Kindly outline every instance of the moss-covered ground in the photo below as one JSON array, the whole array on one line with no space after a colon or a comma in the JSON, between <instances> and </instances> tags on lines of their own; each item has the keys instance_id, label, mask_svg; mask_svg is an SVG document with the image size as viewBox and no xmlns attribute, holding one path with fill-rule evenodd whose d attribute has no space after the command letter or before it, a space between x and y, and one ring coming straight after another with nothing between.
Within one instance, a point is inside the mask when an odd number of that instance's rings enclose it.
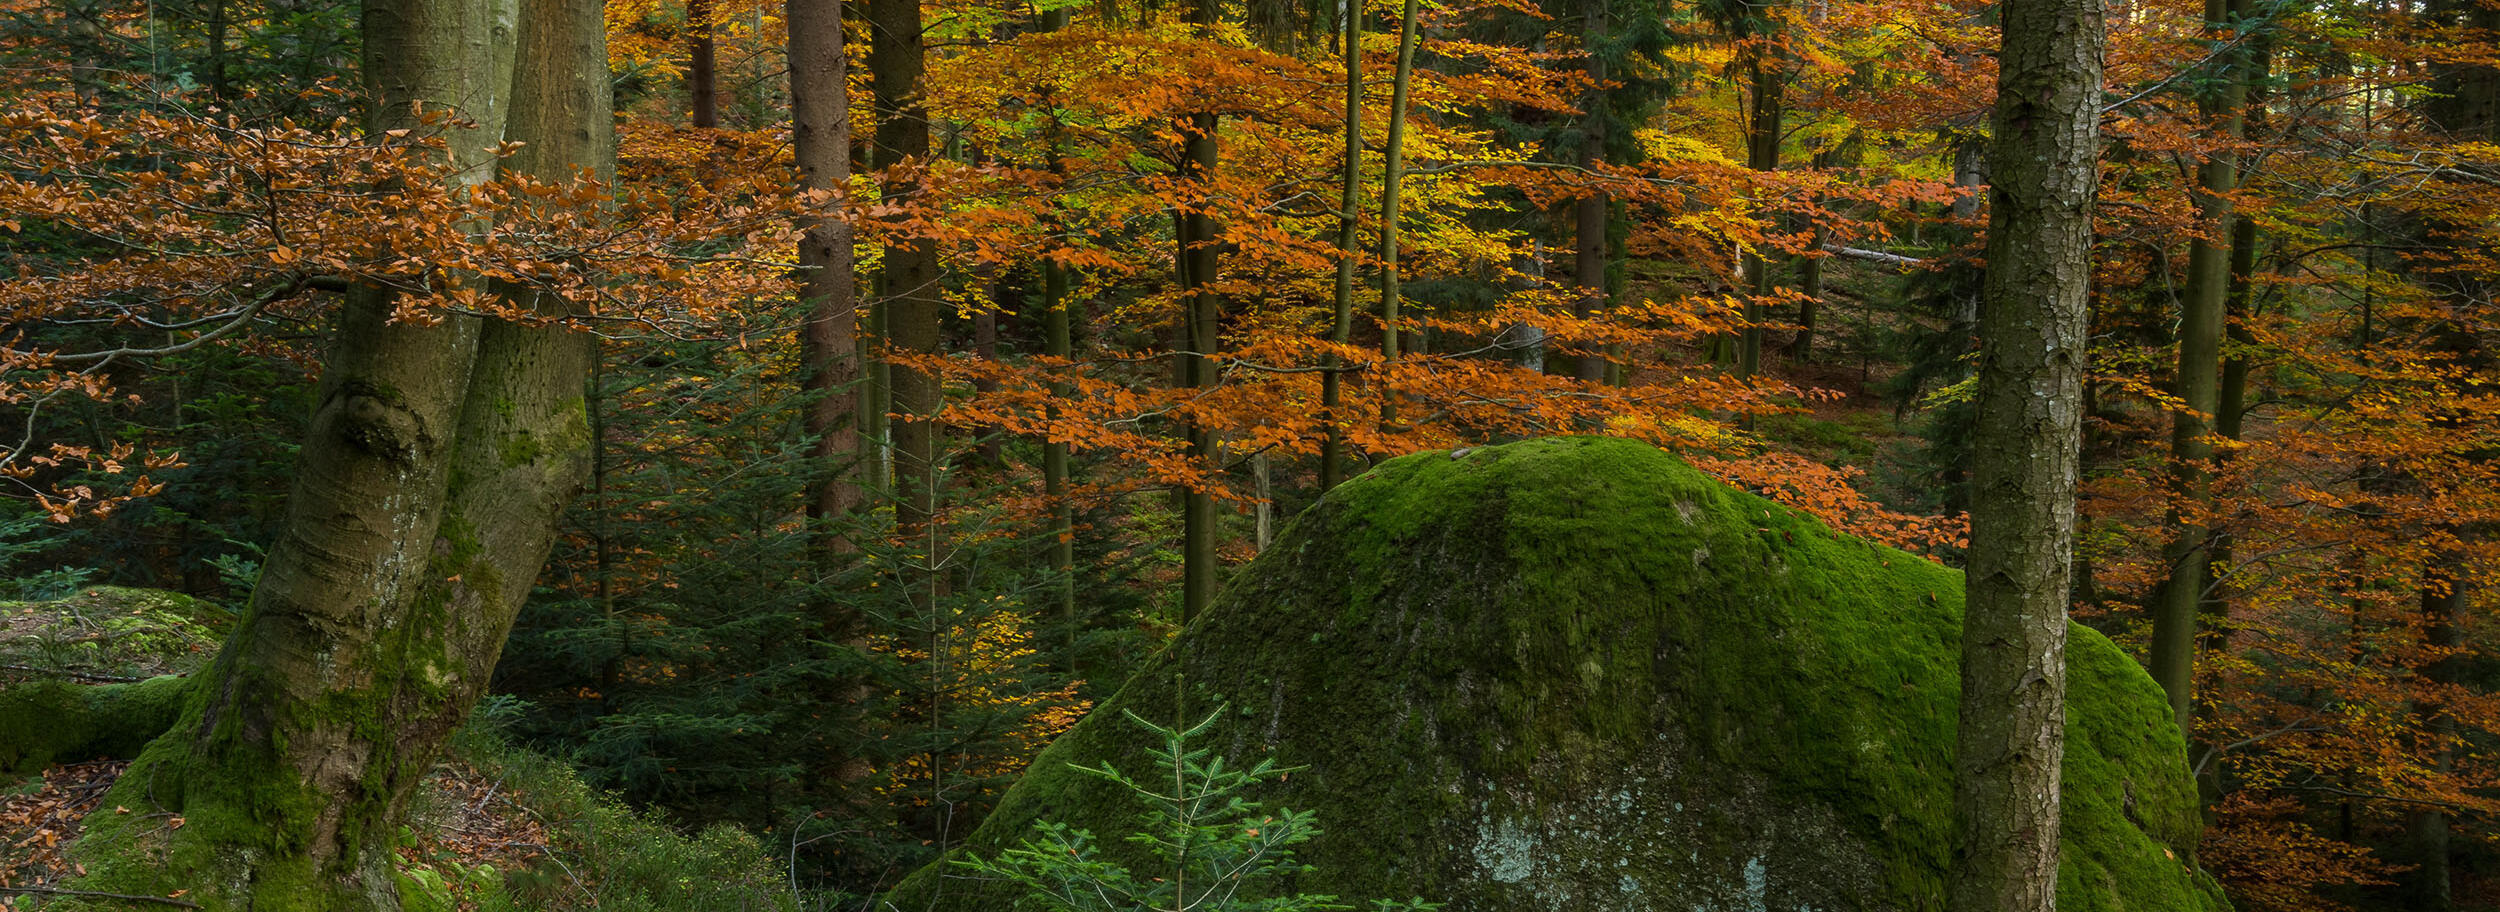
<instances>
[{"instance_id":1,"label":"moss-covered ground","mask_svg":"<svg viewBox=\"0 0 2500 912\"><path fill-rule=\"evenodd\" d=\"M1643 443L1554 439L1396 459L1337 489L1301 517L1173 645L1042 757L967 845L991 853L1050 818L1091 829L1111 844L1135 828L1133 800L1067 764L1107 762L1143 772L1145 745L1118 711L1175 721L1226 703L1233 717L1207 743L1236 761L1264 755L1305 767L1262 798L1316 813L1325 832L1300 853L1316 869L1288 888L1356 897L1425 896L1457 910L1941 910L1950 849L1950 765L1962 585L1958 573L1905 553L1839 536L1770 502L1729 488ZM2198 825L2181 745L2154 684L2106 639L2077 627L2072 636L2061 909L2190 912L2225 908L2216 887L2189 863ZM942 862L911 877L888 898L904 912L1012 908L1000 885L964 879Z\"/></svg>"}]
</instances>

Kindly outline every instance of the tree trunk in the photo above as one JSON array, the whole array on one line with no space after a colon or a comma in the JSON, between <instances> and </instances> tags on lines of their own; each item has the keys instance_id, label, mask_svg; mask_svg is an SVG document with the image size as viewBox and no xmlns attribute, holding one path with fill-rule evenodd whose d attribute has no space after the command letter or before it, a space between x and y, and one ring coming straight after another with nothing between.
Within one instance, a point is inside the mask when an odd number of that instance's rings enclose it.
<instances>
[{"instance_id":1,"label":"tree trunk","mask_svg":"<svg viewBox=\"0 0 2500 912\"><path fill-rule=\"evenodd\" d=\"M691 126L700 129L716 128L718 123L717 57L712 0L688 0L686 7L686 25L690 56L687 74Z\"/></svg>"},{"instance_id":2,"label":"tree trunk","mask_svg":"<svg viewBox=\"0 0 2500 912\"><path fill-rule=\"evenodd\" d=\"M1609 196L1592 187L1574 202L1575 256L1574 285L1579 291L1571 308L1574 318L1587 319L1602 309L1605 285ZM1582 169L1594 169L1604 163L1608 128L1603 87L1607 70L1602 49L1608 30L1607 0L1584 0L1583 45L1589 56L1586 64L1593 86L1582 99L1583 127L1578 157ZM1582 380L1603 380L1607 365L1594 345L1588 345L1573 359L1573 375Z\"/></svg>"},{"instance_id":3,"label":"tree trunk","mask_svg":"<svg viewBox=\"0 0 2500 912\"><path fill-rule=\"evenodd\" d=\"M864 450L856 422L859 411L859 319L852 228L846 216L819 213L802 221L798 252L802 283L797 293L806 313L799 336L803 383L811 395L802 418L817 473L809 488L807 505L817 562L829 574L858 552L862 543L849 538L856 526L850 522L866 500L859 475ZM834 192L832 207L846 198L850 170L851 124L841 0L786 0L794 162L802 190ZM817 751L816 774L836 785L855 782L870 771L853 746L842 741L869 695L864 681L837 678L822 685L831 736ZM849 599L821 597L813 606L818 635L826 642L864 649L867 623Z\"/></svg>"},{"instance_id":4,"label":"tree trunk","mask_svg":"<svg viewBox=\"0 0 2500 912\"><path fill-rule=\"evenodd\" d=\"M1759 173L1778 170L1784 116L1781 69L1769 49L1758 45L1748 49L1750 80L1746 127L1747 167ZM1762 324L1767 316L1764 303L1775 290L1768 258L1758 250L1745 254L1743 264L1749 288L1744 309L1745 324L1739 336L1737 376L1750 379L1759 372L1763 339ZM1765 36L1755 35L1754 41L1768 41Z\"/></svg>"},{"instance_id":5,"label":"tree trunk","mask_svg":"<svg viewBox=\"0 0 2500 912\"><path fill-rule=\"evenodd\" d=\"M1070 500L1070 453L1068 444L1054 432L1042 442L1044 486L1052 511L1052 539L1049 561L1056 578L1055 594L1067 634L1062 665L1072 679L1080 677L1077 657L1082 624L1078 606L1075 572L1075 506ZM1062 360L1074 355L1074 302L1068 297L1069 275L1067 266L1055 257L1043 258L1043 289L1044 355ZM1057 179L1065 177L1060 123L1054 114L1046 126L1048 169ZM1067 29L1071 15L1065 7L1044 13L1039 27L1046 32ZM1054 384L1054 401L1046 406L1046 418L1055 423L1060 414L1056 400L1075 396L1072 385ZM1050 216L1056 225L1058 215L1055 204Z\"/></svg>"},{"instance_id":6,"label":"tree trunk","mask_svg":"<svg viewBox=\"0 0 2500 912\"><path fill-rule=\"evenodd\" d=\"M868 14L874 37L869 58L878 121L874 138L877 167L890 168L909 162L926 162L930 156L930 128L920 95L925 71L925 39L919 0L868 0ZM908 533L927 529L935 515L944 447L935 417L941 405L941 390L935 376L907 365L889 364L893 439L891 468L897 497L897 525ZM931 356L939 353L943 299L936 245L927 238L902 238L889 241L883 253L884 343L901 352ZM886 199L906 205L917 203L922 190L916 177L890 181ZM933 581L913 588L925 598Z\"/></svg>"},{"instance_id":7,"label":"tree trunk","mask_svg":"<svg viewBox=\"0 0 2500 912\"><path fill-rule=\"evenodd\" d=\"M1346 96L1343 120L1343 155L1334 295L1334 317L1329 337L1334 344L1343 345L1350 343L1353 314L1361 178L1363 85L1361 61L1362 9L1361 0L1345 0L1345 26L1341 49L1346 82ZM1343 422L1338 410L1342 404L1342 358L1332 353L1326 358L1322 390L1322 419L1326 424L1319 457L1318 488L1323 494L1338 484L1343 474Z\"/></svg>"},{"instance_id":8,"label":"tree trunk","mask_svg":"<svg viewBox=\"0 0 2500 912\"><path fill-rule=\"evenodd\" d=\"M2466 660L2455 652L2465 645L2463 630L2467 619L2466 581L2457 577L2452 570L2463 562L2448 554L2441 562L2441 574L2427 581L2420 595L2424 646L2446 653L2423 670L2424 682L2432 695L2416 700L2413 709L2424 736L2430 741L2419 761L2435 776L2451 772L2459 727L2443 692L2463 685ZM2407 908L2419 912L2446 912L2456 907L2453 894L2453 858L2450 815L2439 805L2423 805L2411 811L2408 829L2413 864L2417 866L2410 878L2413 896Z\"/></svg>"},{"instance_id":9,"label":"tree trunk","mask_svg":"<svg viewBox=\"0 0 2500 912\"><path fill-rule=\"evenodd\" d=\"M79 848L92 890L163 895L179 889L208 908L391 910L400 904L390 865L399 822L442 742L481 694L511 624L552 542L554 520L587 473L586 339L557 326L528 326L453 315L435 326L387 322L392 302L370 289L344 306L284 522L246 616L193 688L177 724L145 749L107 799L134 812L94 818ZM369 129L421 129L414 107L453 107L478 126L447 135L453 160L483 164L501 139L526 143L508 165L554 181L584 166L604 175L613 148L599 4L586 0L534 2L517 25L523 72L513 80L513 8L486 0L411 0L366 6L367 75L378 98ZM524 302L523 306L554 313L556 300ZM508 91L512 130L503 130Z\"/></svg>"},{"instance_id":10,"label":"tree trunk","mask_svg":"<svg viewBox=\"0 0 2500 912\"><path fill-rule=\"evenodd\" d=\"M2060 827L2059 789L2064 732L2065 647L2086 349L2103 35L2103 6L2096 0L2008 0L2001 7L2004 38L1993 127L1994 178L1976 397L1977 427L1953 801L1959 842L1948 881L1951 912L2051 912L2055 909Z\"/></svg>"},{"instance_id":11,"label":"tree trunk","mask_svg":"<svg viewBox=\"0 0 2500 912\"><path fill-rule=\"evenodd\" d=\"M1219 346L1220 304L1211 289L1217 267L1214 221L1198 207L1208 200L1203 188L1192 206L1178 215L1178 260L1181 272L1185 350L1181 357L1184 386L1210 388L1217 384L1213 354ZM1183 622L1193 618L1211 604L1215 593L1216 520L1212 493L1193 489L1184 493L1183 588ZM1184 125L1183 178L1204 185L1218 165L1217 118L1214 114L1192 114ZM1192 463L1205 472L1214 469L1216 443L1210 429L1193 421L1186 430L1188 453Z\"/></svg>"},{"instance_id":12,"label":"tree trunk","mask_svg":"<svg viewBox=\"0 0 2500 912\"><path fill-rule=\"evenodd\" d=\"M2196 199L2207 235L2192 242L2181 318L2175 391L2183 405L2173 422L2171 467L2174 502L2169 524L2175 532L2163 551L2168 577L2157 591L2148 661L2153 677L2164 689L2182 734L2194 738L2193 675L2200 605L2204 601L2212 531L2200 520L2190 519L2209 502L2212 419L2219 412L2220 348L2229 300L2231 241L2234 218L2229 193L2237 187L2237 151L2221 150L2207 156L2199 168ZM2236 52L2217 58L2219 87L2199 95L2199 112L2220 126L2225 141L2240 138L2246 86ZM2246 9L2244 0L2237 10L2229 0L2206 0L2206 27L2210 33L2232 28Z\"/></svg>"},{"instance_id":13,"label":"tree trunk","mask_svg":"<svg viewBox=\"0 0 2500 912\"><path fill-rule=\"evenodd\" d=\"M805 429L815 440L814 455L822 474L810 492L809 517L822 524L852 513L864 501L856 470L861 443L854 421L859 405L853 386L859 380L856 284L852 254L853 232L846 217L823 215L802 220L798 251L802 282L798 294L807 312L800 339L805 388L817 396L806 408ZM851 174L849 97L840 0L787 0L794 161L802 190L833 192L840 201ZM822 543L828 552L856 551L855 544L830 535Z\"/></svg>"},{"instance_id":14,"label":"tree trunk","mask_svg":"<svg viewBox=\"0 0 2500 912\"><path fill-rule=\"evenodd\" d=\"M1384 369L1395 364L1401 357L1399 322L1401 305L1399 254L1402 185L1404 164L1403 153L1418 13L1417 0L1405 0L1402 10L1391 106L1385 141L1381 218L1381 313L1383 322L1382 353ZM1385 372L1380 382L1382 424L1385 431L1397 421L1396 393Z\"/></svg>"}]
</instances>

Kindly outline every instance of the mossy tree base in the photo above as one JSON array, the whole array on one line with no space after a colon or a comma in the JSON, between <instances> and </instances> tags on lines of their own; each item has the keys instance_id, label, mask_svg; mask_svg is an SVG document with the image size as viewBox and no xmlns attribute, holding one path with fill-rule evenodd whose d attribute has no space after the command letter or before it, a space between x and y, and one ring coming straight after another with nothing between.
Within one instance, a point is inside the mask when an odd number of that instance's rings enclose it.
<instances>
[{"instance_id":1,"label":"mossy tree base","mask_svg":"<svg viewBox=\"0 0 2500 912\"><path fill-rule=\"evenodd\" d=\"M1264 755L1307 767L1261 799L1315 812L1325 832L1299 854L1317 869L1294 889L1349 896L1424 896L1459 912L1700 909L1941 910L1951 846L1951 776L1962 580L1958 573L1904 553L1840 536L1773 503L1727 488L1647 445L1619 440L1562 439L1401 458L1335 490L1300 518L1174 645L1040 758L967 845L992 854L1047 818L1090 829L1113 845L1134 828L1130 798L1067 768L1071 762L1147 770L1145 745L1119 711L1174 721L1229 702L1235 716L1205 742L1236 761ZM2190 863L2200 823L2180 741L2157 686L2106 638L2073 629L2060 905L2065 910L2225 910L2217 886ZM1014 898L941 862L907 879L889 898L899 910L1010 909Z\"/></svg>"},{"instance_id":2,"label":"mossy tree base","mask_svg":"<svg viewBox=\"0 0 2500 912\"><path fill-rule=\"evenodd\" d=\"M130 758L175 722L187 680L166 675L135 683L87 686L51 681L37 681L0 688L0 782L36 773L53 764L104 757Z\"/></svg>"}]
</instances>

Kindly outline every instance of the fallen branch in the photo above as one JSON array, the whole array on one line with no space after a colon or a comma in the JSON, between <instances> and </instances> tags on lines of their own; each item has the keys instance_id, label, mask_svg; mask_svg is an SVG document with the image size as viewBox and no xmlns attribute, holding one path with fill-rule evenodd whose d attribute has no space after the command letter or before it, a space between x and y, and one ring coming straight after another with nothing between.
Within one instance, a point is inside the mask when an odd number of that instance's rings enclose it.
<instances>
[{"instance_id":1,"label":"fallen branch","mask_svg":"<svg viewBox=\"0 0 2500 912\"><path fill-rule=\"evenodd\" d=\"M1862 248L1857 248L1834 244L1825 244L1822 249L1834 255L1870 261L1903 268L1921 266L1927 263L1925 259Z\"/></svg>"},{"instance_id":2,"label":"fallen branch","mask_svg":"<svg viewBox=\"0 0 2500 912\"><path fill-rule=\"evenodd\" d=\"M137 902L146 902L191 909L202 908L199 904L174 898L153 896L42 887L18 887L0 886L0 893L34 894L114 899Z\"/></svg>"},{"instance_id":3,"label":"fallen branch","mask_svg":"<svg viewBox=\"0 0 2500 912\"><path fill-rule=\"evenodd\" d=\"M80 671L62 668L48 668L18 664L0 663L0 670L11 671L42 675L54 675L99 683L132 683L148 679L143 677Z\"/></svg>"}]
</instances>

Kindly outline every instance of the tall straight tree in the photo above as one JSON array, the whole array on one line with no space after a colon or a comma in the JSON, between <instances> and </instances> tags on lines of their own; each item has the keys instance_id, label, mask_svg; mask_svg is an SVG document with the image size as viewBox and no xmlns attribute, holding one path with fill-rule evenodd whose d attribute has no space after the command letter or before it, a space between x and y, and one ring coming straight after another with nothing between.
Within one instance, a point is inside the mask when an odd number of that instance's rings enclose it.
<instances>
[{"instance_id":1,"label":"tall straight tree","mask_svg":"<svg viewBox=\"0 0 2500 912\"><path fill-rule=\"evenodd\" d=\"M689 48L687 83L691 126L698 128L714 128L718 126L718 87L717 45L714 18L714 0L689 0L686 4L686 32Z\"/></svg>"},{"instance_id":2,"label":"tall straight tree","mask_svg":"<svg viewBox=\"0 0 2500 912\"><path fill-rule=\"evenodd\" d=\"M2193 683L2199 614L2205 602L2212 531L2194 516L2209 498L2214 422L2221 410L2221 346L2230 299L2232 243L2235 216L2230 195L2238 184L2238 151L2226 148L2209 153L2199 165L2195 196L2204 230L2191 244L2179 331L2175 391L2181 402L2172 430L2172 494L2178 504L2169 515L2173 535L2162 553L2168 576L2156 592L2148 663L2153 677L2164 689L2182 734L2193 737ZM2242 137L2247 43L2229 30L2240 28L2249 11L2248 0L2205 0L2206 28L2216 42L2226 42L2214 58L2213 85L2198 94L2199 115L2215 125L2219 140L2232 144Z\"/></svg>"},{"instance_id":3,"label":"tall straight tree","mask_svg":"<svg viewBox=\"0 0 2500 912\"><path fill-rule=\"evenodd\" d=\"M588 473L587 338L556 324L449 315L436 324L392 320L388 293L368 288L346 303L302 449L285 519L245 615L209 669L193 678L179 721L143 751L107 799L135 812L93 819L79 847L89 889L161 896L180 890L205 908L393 910L400 906L391 867L398 825L443 741L475 704L552 542L555 519ZM499 0L373 0L363 14L371 131L443 129L448 155L467 181L492 171L494 146L507 139L523 144L505 165L546 181L609 176L615 147L600 4L594 0L534 0L521 10ZM504 289L523 308L560 317L566 302ZM459 125L419 115L420 109L457 111Z\"/></svg>"},{"instance_id":4,"label":"tall straight tree","mask_svg":"<svg viewBox=\"0 0 2500 912\"><path fill-rule=\"evenodd\" d=\"M2470 622L2467 593L2479 583L2459 566L2465 562L2456 547L2441 548L2430 557L2420 598L2423 646L2451 653L2423 671L2431 698L2417 700L2415 711L2436 739L2422 763L2444 773L2456 764L2459 724L2446 693L2463 689L2474 650L2466 635ZM2421 105L2429 125L2452 141L2500 144L2500 68L2488 56L2470 57L2437 65L2432 71L2431 92ZM2500 279L2469 267L2434 266L2434 285L2446 291L2446 310L2455 316L2433 330L2437 350L2474 376L2489 377L2493 364L2488 340L2480 330L2500 289ZM2431 804L2410 810L2408 828L2415 871L2410 875L2412 908L2433 912L2456 908L2451 830L2454 816L2445 805ZM2500 7L2468 0L2436 0L2423 11L2434 27L2460 34L2500 35ZM2428 230L2437 259L2489 237L2488 227L2436 215ZM2488 534L2489 529L2448 528L2441 531L2459 539ZM2468 459L2489 460L2488 450L2468 455Z\"/></svg>"},{"instance_id":5,"label":"tall straight tree","mask_svg":"<svg viewBox=\"0 0 2500 912\"><path fill-rule=\"evenodd\" d=\"M1609 22L1608 0L1582 0L1583 27L1582 37L1591 87L1582 99L1583 118L1578 155L1580 168L1594 171L1605 162L1609 128L1607 98ZM1606 284L1607 234L1611 207L1609 195L1592 187L1574 201L1575 286L1578 291L1572 306L1574 318L1588 319L1603 305ZM1573 359L1573 375L1582 380L1602 380L1606 373L1606 360L1593 348Z\"/></svg>"},{"instance_id":6,"label":"tall straight tree","mask_svg":"<svg viewBox=\"0 0 2500 912\"><path fill-rule=\"evenodd\" d=\"M822 522L851 513L863 501L857 473L860 440L855 421L859 402L852 388L858 379L857 302L851 227L846 218L819 213L802 220L798 251L801 274L800 299L807 310L800 344L807 388L818 396L807 406L806 429L815 439L815 454L824 472L811 494L809 514ZM849 181L851 127L841 0L790 0L786 3L794 159L802 189L839 194ZM828 537L825 545L847 549L848 544Z\"/></svg>"},{"instance_id":7,"label":"tall straight tree","mask_svg":"<svg viewBox=\"0 0 2500 912\"><path fill-rule=\"evenodd\" d=\"M797 253L802 272L799 297L806 311L800 335L803 382L815 398L808 400L802 424L814 440L812 454L818 473L809 490L807 513L815 523L815 558L828 574L858 551L859 543L843 536L856 526L845 521L863 505L861 437L857 428L859 364L858 314L852 228L846 217L818 212L802 219ZM851 123L841 0L786 0L794 162L804 191L843 192L850 176ZM820 597L813 606L822 639L864 649L867 625L852 600ZM825 714L834 719L833 732L846 732L869 696L863 683L854 680L834 680L825 689ZM836 784L849 784L869 772L865 763L838 741L817 752L822 774Z\"/></svg>"},{"instance_id":8,"label":"tall straight tree","mask_svg":"<svg viewBox=\"0 0 2500 912\"><path fill-rule=\"evenodd\" d=\"M868 57L877 119L874 140L876 166L890 168L929 161L931 130L921 96L926 70L926 42L920 0L870 0L866 6L873 39ZM904 365L889 366L889 406L894 414L890 465L896 492L898 525L907 530L927 529L935 514L944 447L937 418L942 390L935 375ZM883 254L881 302L884 343L902 352L933 355L940 351L943 300L936 243L926 237L904 237L887 242ZM921 182L905 168L885 189L888 199L908 202L921 195Z\"/></svg>"},{"instance_id":9,"label":"tall straight tree","mask_svg":"<svg viewBox=\"0 0 2500 912\"><path fill-rule=\"evenodd\" d=\"M1329 339L1339 345L1350 343L1354 306L1361 180L1363 86L1362 81L1361 50L1363 8L1360 0L1346 0L1341 49L1346 85L1343 131L1344 145L1338 217L1337 256L1334 291L1334 314ZM1326 429L1319 456L1318 487L1323 493L1333 488L1343 477L1343 425L1337 412L1342 400L1342 365L1339 355L1329 354L1323 376L1322 406Z\"/></svg>"},{"instance_id":10,"label":"tall straight tree","mask_svg":"<svg viewBox=\"0 0 2500 912\"><path fill-rule=\"evenodd\" d=\"M2065 648L2087 334L2104 24L2102 0L2007 0L2001 5L2002 45L1993 120L1991 211L1976 397L1977 421L1955 767L1955 813L1958 841L1948 889L1951 912L2052 912L2056 907L2060 829L2060 775L2064 740Z\"/></svg>"},{"instance_id":11,"label":"tall straight tree","mask_svg":"<svg viewBox=\"0 0 2500 912\"><path fill-rule=\"evenodd\" d=\"M1197 198L1176 212L1176 259L1181 290L1183 336L1187 350L1180 355L1183 386L1212 387L1218 383L1213 355L1220 344L1221 297L1210 287L1215 283L1219 260L1216 223L1205 207L1213 202L1207 187L1219 163L1219 116L1210 110L1188 114L1180 124L1182 143L1179 174L1198 188ZM1193 619L1214 601L1217 556L1214 499L1212 493L1195 489L1184 494L1183 564L1183 620ZM1215 460L1214 433L1199 422L1191 422L1186 430L1190 458L1204 467ZM1208 38L1219 19L1218 0L1195 0L1189 15L1196 34Z\"/></svg>"}]
</instances>

